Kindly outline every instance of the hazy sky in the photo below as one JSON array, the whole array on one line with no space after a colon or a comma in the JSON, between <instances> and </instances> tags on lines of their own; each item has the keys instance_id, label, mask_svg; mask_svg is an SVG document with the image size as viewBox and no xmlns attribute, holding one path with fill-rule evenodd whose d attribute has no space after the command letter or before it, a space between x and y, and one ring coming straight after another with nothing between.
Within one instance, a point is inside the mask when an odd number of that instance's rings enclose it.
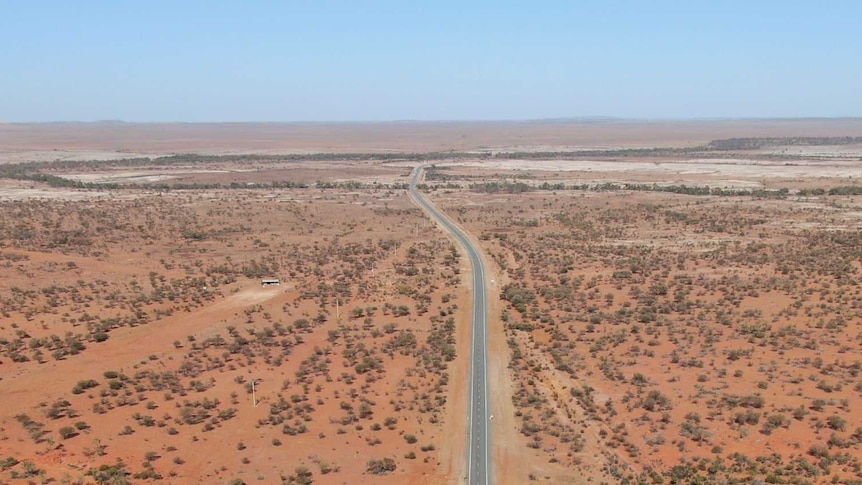
<instances>
[{"instance_id":1,"label":"hazy sky","mask_svg":"<svg viewBox=\"0 0 862 485\"><path fill-rule=\"evenodd\" d=\"M522 119L603 115L645 118L862 116L862 1L728 0L650 0L486 1L453 0L377 1L348 0L244 1L0 0L0 121L35 121L119 119L129 121L258 121Z\"/></svg>"}]
</instances>

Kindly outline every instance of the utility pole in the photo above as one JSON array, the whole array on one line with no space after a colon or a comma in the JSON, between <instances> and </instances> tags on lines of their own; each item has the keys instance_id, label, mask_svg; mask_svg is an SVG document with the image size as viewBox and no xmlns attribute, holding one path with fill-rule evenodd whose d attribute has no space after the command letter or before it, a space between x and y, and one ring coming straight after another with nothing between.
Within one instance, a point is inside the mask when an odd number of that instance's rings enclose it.
<instances>
[{"instance_id":1,"label":"utility pole","mask_svg":"<svg viewBox=\"0 0 862 485\"><path fill-rule=\"evenodd\" d=\"M255 386L255 379L252 379L251 383L252 387L253 399L253 407L256 407L257 403L256 401Z\"/></svg>"}]
</instances>

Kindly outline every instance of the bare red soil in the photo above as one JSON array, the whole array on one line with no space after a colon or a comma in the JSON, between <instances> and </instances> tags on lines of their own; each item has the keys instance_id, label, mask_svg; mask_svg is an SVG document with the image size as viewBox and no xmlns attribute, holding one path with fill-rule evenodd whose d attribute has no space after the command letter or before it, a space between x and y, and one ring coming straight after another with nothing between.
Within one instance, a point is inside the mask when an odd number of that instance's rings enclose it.
<instances>
[{"instance_id":1,"label":"bare red soil","mask_svg":"<svg viewBox=\"0 0 862 485\"><path fill-rule=\"evenodd\" d=\"M862 421L854 410L860 398L859 283L862 228L859 196L693 196L655 192L568 190L483 193L482 185L471 191L435 190L436 202L479 236L500 271L501 301L496 316L509 371L498 386L510 393L512 406L497 403L495 429L499 475L505 483L562 483L638 481L691 483L699 476L708 483L746 482L756 477L786 484L800 477L812 483L855 483L859 476ZM459 168L446 169L448 185L458 180Z\"/></svg>"},{"instance_id":2,"label":"bare red soil","mask_svg":"<svg viewBox=\"0 0 862 485\"><path fill-rule=\"evenodd\" d=\"M717 138L780 136L857 136L862 130L862 119L805 119L798 120L615 121L600 122L570 120L523 122L408 122L354 123L224 123L206 124L184 123L90 123L0 124L0 148L8 150L91 150L172 153L195 152L199 153L277 151L308 153L389 151L416 152L455 151L489 149L551 149L563 147L615 147L690 146L703 144Z\"/></svg>"},{"instance_id":3,"label":"bare red soil","mask_svg":"<svg viewBox=\"0 0 862 485\"><path fill-rule=\"evenodd\" d=\"M279 193L191 192L119 200L7 202L3 215L4 236L0 376L4 391L0 401L0 457L6 479L98 481L126 474L132 481L162 478L187 483L230 481L300 482L306 478L347 483L447 483L462 473L463 437L463 393L452 385L466 379L463 362L454 360L464 348L464 317L456 309L469 307L469 299L459 284L463 263L448 239L431 227L423 227L424 217L402 196L393 199L387 190L359 195L340 189L325 191L291 191L291 201L278 201ZM261 288L261 277L280 276L283 285Z\"/></svg>"},{"instance_id":4,"label":"bare red soil","mask_svg":"<svg viewBox=\"0 0 862 485\"><path fill-rule=\"evenodd\" d=\"M16 483L255 483L463 483L465 458L470 305L468 264L454 246L406 197L407 174L423 157L378 157L382 153L477 151L433 157L423 191L480 241L489 263L492 326L490 335L495 475L499 483L859 483L862 464L859 327L862 147L848 143L779 144L714 153L617 151L586 157L571 153L582 148L694 147L722 137L859 136L862 120L763 120L759 121L148 125L113 124L0 125L0 428L0 481ZM320 152L362 153L369 156L268 156ZM184 152L169 165L147 158ZM279 277L281 286L261 287L264 277ZM50 165L13 165L25 161L61 161Z\"/></svg>"}]
</instances>

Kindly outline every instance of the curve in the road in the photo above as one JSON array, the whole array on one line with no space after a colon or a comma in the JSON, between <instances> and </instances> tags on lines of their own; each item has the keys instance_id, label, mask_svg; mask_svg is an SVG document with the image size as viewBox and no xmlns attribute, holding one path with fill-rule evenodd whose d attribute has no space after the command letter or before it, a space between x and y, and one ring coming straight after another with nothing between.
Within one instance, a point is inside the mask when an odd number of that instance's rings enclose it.
<instances>
[{"instance_id":1,"label":"curve in the road","mask_svg":"<svg viewBox=\"0 0 862 485\"><path fill-rule=\"evenodd\" d=\"M424 197L416 188L417 183L425 166L420 166L415 169L410 178L409 190L412 200L453 235L467 253L472 266L474 297L473 301L472 324L471 362L470 371L471 378L470 397L468 458L468 483L472 485L491 484L491 471L489 467L490 434L488 408L487 353L487 313L485 269L480 252L461 229Z\"/></svg>"}]
</instances>

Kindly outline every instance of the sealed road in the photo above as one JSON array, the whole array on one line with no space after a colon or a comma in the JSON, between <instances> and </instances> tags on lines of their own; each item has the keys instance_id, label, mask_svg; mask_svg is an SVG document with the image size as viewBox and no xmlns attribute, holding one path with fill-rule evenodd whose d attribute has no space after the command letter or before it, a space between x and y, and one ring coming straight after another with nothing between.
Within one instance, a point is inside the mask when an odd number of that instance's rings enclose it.
<instances>
[{"instance_id":1,"label":"sealed road","mask_svg":"<svg viewBox=\"0 0 862 485\"><path fill-rule=\"evenodd\" d=\"M487 355L487 318L486 287L485 270L480 251L467 237L463 231L426 199L416 188L424 167L420 166L413 171L410 180L409 191L414 202L422 208L456 238L468 255L472 267L473 283L472 341L470 374L471 380L470 390L468 460L468 484L473 485L484 485L492 482L489 464L490 437L488 408Z\"/></svg>"}]
</instances>

